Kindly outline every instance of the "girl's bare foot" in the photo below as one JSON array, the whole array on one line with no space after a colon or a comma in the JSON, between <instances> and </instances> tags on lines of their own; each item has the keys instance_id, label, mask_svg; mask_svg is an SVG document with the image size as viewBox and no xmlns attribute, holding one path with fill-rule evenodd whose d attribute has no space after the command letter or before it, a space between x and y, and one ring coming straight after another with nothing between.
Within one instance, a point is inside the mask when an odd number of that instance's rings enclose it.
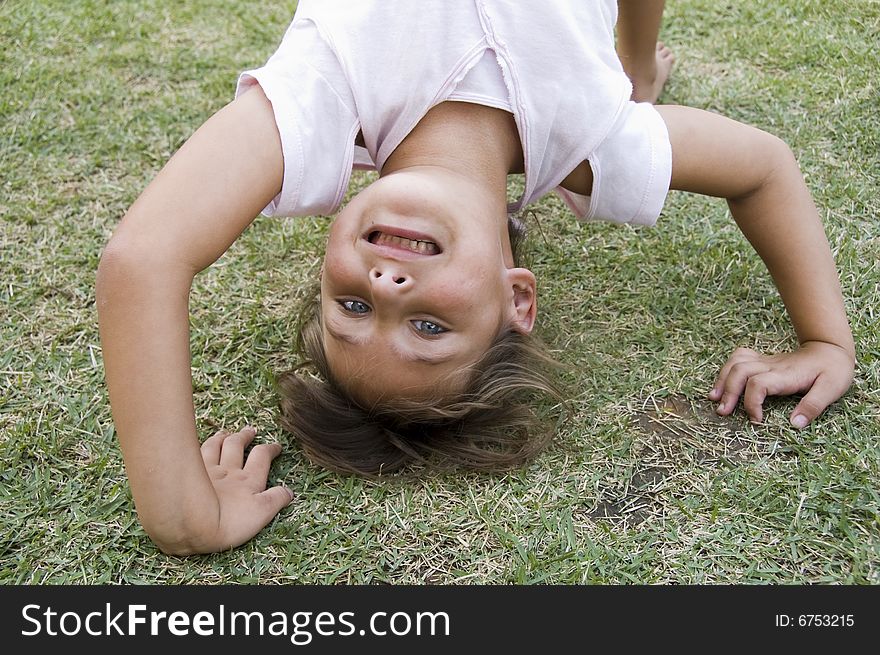
<instances>
[{"instance_id":1,"label":"girl's bare foot","mask_svg":"<svg viewBox=\"0 0 880 655\"><path fill-rule=\"evenodd\" d=\"M653 70L645 70L644 74L632 76L633 89L632 100L639 102L645 102L656 103L659 98L668 79L675 61L675 57L672 51L662 42L658 42Z\"/></svg>"}]
</instances>

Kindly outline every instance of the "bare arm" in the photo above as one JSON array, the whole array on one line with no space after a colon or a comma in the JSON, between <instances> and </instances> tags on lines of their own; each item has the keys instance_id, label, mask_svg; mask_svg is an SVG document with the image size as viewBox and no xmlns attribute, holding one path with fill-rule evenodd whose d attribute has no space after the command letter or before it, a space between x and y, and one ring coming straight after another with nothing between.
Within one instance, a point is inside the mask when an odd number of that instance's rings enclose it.
<instances>
[{"instance_id":1,"label":"bare arm","mask_svg":"<svg viewBox=\"0 0 880 655\"><path fill-rule=\"evenodd\" d=\"M731 414L741 393L749 416L756 421L762 420L762 402L767 395L806 393L790 417L795 426L802 428L849 389L854 369L854 344L844 308L836 267L819 216L791 150L780 140L760 130L708 112L687 107L657 106L669 130L673 156L672 188L726 198L735 221L766 265L783 300L801 345L797 352L764 357L747 349L738 349L723 368L709 397L720 402L718 412Z\"/></svg>"},{"instance_id":2,"label":"bare arm","mask_svg":"<svg viewBox=\"0 0 880 655\"><path fill-rule=\"evenodd\" d=\"M113 416L137 510L147 532L165 552L185 553L225 549L243 542L258 532L291 498L283 487L264 491L269 464L279 450L278 446L257 446L242 469L241 458L254 433L248 430L229 436L215 435L200 449L194 414L190 367L188 298L194 275L220 257L280 188L282 171L280 143L269 103L260 89L246 93L213 116L179 150L130 208L104 251L98 272L96 289L103 354Z\"/></svg>"}]
</instances>

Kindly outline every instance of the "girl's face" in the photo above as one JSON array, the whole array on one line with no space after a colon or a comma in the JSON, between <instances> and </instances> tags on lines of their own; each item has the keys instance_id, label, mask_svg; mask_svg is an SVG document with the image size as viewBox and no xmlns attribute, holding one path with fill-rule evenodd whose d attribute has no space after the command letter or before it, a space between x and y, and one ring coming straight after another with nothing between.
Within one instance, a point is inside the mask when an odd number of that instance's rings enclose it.
<instances>
[{"instance_id":1,"label":"girl's face","mask_svg":"<svg viewBox=\"0 0 880 655\"><path fill-rule=\"evenodd\" d=\"M469 367L485 353L501 329L509 325L530 332L534 318L534 276L525 269L513 268L505 218L485 216L486 199L478 190L425 168L399 172L382 178L360 193L340 212L331 227L322 273L321 306L324 347L333 376L363 404L390 397L423 398L454 392L466 385Z\"/></svg>"}]
</instances>

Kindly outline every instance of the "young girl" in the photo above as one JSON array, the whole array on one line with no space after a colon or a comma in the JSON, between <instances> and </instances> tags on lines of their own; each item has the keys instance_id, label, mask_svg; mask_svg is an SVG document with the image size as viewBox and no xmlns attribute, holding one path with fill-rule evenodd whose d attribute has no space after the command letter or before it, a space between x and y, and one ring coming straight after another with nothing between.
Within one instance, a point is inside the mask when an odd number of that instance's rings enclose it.
<instances>
[{"instance_id":1,"label":"young girl","mask_svg":"<svg viewBox=\"0 0 880 655\"><path fill-rule=\"evenodd\" d=\"M632 38L613 46L617 4L610 1L517 3L500 0L344 2L302 0L278 51L263 67L241 75L235 100L209 119L168 163L128 211L101 258L97 292L103 351L113 414L140 520L160 548L172 554L226 550L253 537L293 496L285 487L266 488L269 466L281 447L264 443L243 454L255 435L252 428L212 436L199 449L190 377L188 297L194 275L216 261L261 210L268 215L331 214L341 204L352 167L374 167L380 176L339 212L332 224L320 281L320 293L301 340L326 381L317 384L290 374L282 380L284 422L315 460L342 470L378 474L435 454L482 468L524 461L546 440L531 437L529 399L554 387L533 364L544 359L529 337L537 317L535 276L515 263L508 216L556 189L580 219L654 224L670 188L727 198L734 219L767 265L789 313L801 346L793 352L765 356L742 348L733 353L709 393L722 415L732 413L741 397L751 420L760 421L765 396L805 392L790 420L802 428L845 392L853 376L854 350L834 263L816 210L789 148L764 132L701 110L633 102L630 98L655 100L671 64L670 52L651 41L652 73L641 76ZM652 3L621 3L621 30L643 22L632 19ZM523 196L508 203L507 176L525 173ZM634 90L620 60L640 83Z\"/></svg>"}]
</instances>

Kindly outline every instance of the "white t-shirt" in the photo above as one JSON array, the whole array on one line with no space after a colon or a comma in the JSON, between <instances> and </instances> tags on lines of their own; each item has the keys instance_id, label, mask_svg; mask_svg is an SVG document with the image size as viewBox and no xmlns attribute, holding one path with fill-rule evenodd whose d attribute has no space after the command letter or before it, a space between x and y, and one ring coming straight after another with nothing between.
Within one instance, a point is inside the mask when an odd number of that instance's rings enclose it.
<instances>
[{"instance_id":1,"label":"white t-shirt","mask_svg":"<svg viewBox=\"0 0 880 655\"><path fill-rule=\"evenodd\" d=\"M651 104L630 102L631 87L614 50L613 31L617 13L616 0L522 2L513 0L301 0L280 45L264 66L240 74L236 95L258 83L271 102L282 143L285 172L281 191L263 214L290 216L334 213L342 202L353 167L380 170L388 157L433 105L449 100L473 102L513 112L520 136L525 164L525 191L509 208L514 212L556 189L580 219L648 224L656 222L668 190L671 172L671 153L665 124ZM557 186L576 166L589 160L594 179L591 197L578 196ZM363 133L365 148L353 144L359 131Z\"/></svg>"}]
</instances>

